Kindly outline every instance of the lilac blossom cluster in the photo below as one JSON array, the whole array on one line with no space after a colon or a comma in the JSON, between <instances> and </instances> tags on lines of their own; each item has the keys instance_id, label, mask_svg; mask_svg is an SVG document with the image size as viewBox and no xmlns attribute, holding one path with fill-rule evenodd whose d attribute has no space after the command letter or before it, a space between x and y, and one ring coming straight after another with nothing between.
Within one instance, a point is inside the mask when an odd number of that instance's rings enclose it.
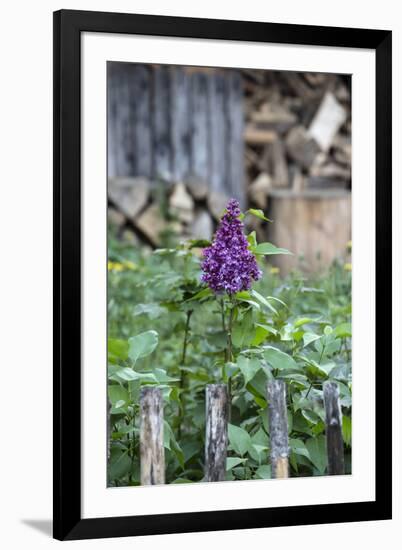
<instances>
[{"instance_id":1,"label":"lilac blossom cluster","mask_svg":"<svg viewBox=\"0 0 402 550\"><path fill-rule=\"evenodd\" d=\"M229 296L237 292L250 289L253 280L258 280L262 274L257 264L255 256L248 248L248 241L243 232L243 224L239 217L241 213L237 199L231 199L228 203L225 213L222 217L211 246L204 249L203 254L204 259L202 263L202 280L216 293L226 292Z\"/></svg>"}]
</instances>

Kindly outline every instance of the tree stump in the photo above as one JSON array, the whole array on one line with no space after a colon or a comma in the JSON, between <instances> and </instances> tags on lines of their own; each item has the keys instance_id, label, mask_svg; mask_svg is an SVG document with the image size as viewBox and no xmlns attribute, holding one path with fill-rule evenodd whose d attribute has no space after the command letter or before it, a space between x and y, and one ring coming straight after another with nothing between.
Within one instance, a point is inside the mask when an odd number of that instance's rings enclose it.
<instances>
[{"instance_id":1,"label":"tree stump","mask_svg":"<svg viewBox=\"0 0 402 550\"><path fill-rule=\"evenodd\" d=\"M293 255L280 255L272 257L272 263L279 267L282 275L286 275L291 269L297 267L306 272L317 272L325 269L337 258L343 258L346 253L346 246L351 237L351 193L346 190L333 190L307 189L300 192L284 189L272 189L270 193L269 217L274 222L268 226L268 240L277 246L288 249Z\"/></svg>"}]
</instances>

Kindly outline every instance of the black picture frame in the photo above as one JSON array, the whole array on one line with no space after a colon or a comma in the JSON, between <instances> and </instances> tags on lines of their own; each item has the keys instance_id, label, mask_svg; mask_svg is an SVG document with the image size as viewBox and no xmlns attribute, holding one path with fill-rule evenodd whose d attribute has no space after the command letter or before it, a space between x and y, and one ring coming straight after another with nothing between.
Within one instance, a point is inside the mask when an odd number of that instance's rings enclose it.
<instances>
[{"instance_id":1,"label":"black picture frame","mask_svg":"<svg viewBox=\"0 0 402 550\"><path fill-rule=\"evenodd\" d=\"M237 21L62 10L54 13L54 522L53 533L55 538L63 540L236 529L390 519L392 514L391 381L391 318L392 312L391 261L391 143L392 127L391 104L391 74L392 36L390 31ZM372 49L376 56L376 323L376 376L375 380L376 434L376 501L333 504L234 510L140 516L82 519L81 512L81 288L81 104L81 57L80 39L83 32L134 34L162 36Z\"/></svg>"}]
</instances>

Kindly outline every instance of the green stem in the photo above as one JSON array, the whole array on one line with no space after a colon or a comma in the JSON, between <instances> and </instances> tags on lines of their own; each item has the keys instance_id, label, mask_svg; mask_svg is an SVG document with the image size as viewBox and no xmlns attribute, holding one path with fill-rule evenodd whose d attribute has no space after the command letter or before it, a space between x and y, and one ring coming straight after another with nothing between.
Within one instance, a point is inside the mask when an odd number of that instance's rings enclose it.
<instances>
[{"instance_id":1,"label":"green stem","mask_svg":"<svg viewBox=\"0 0 402 550\"><path fill-rule=\"evenodd\" d=\"M188 342L188 338L190 329L190 324L191 316L193 312L193 310L188 310L187 313L185 328L183 343L181 362L181 365L185 365ZM181 379L181 387L183 387L184 383L184 375Z\"/></svg>"},{"instance_id":2,"label":"green stem","mask_svg":"<svg viewBox=\"0 0 402 550\"><path fill-rule=\"evenodd\" d=\"M230 308L228 324L227 329L227 341L226 358L226 362L230 362L233 360L232 341L232 333L234 313L234 305L233 296L229 294L230 304ZM231 378L232 377L228 376L228 400L229 404L228 417L228 421L231 422L231 413L232 391L232 383Z\"/></svg>"},{"instance_id":3,"label":"green stem","mask_svg":"<svg viewBox=\"0 0 402 550\"><path fill-rule=\"evenodd\" d=\"M229 295L231 307L230 306L229 319L227 331L227 355L226 360L228 361L232 361L233 357L232 348L232 328L233 324L234 308L234 304L232 295Z\"/></svg>"},{"instance_id":4,"label":"green stem","mask_svg":"<svg viewBox=\"0 0 402 550\"><path fill-rule=\"evenodd\" d=\"M186 361L186 357L188 344L188 340L190 329L190 322L193 310L188 310L187 312L183 343L182 353L180 365L184 366ZM181 438L181 433L182 423L185 415L185 411L184 400L183 401L180 394L179 418L178 429L178 437ZM180 381L179 386L182 391L184 390L186 376L184 371L180 368Z\"/></svg>"}]
</instances>

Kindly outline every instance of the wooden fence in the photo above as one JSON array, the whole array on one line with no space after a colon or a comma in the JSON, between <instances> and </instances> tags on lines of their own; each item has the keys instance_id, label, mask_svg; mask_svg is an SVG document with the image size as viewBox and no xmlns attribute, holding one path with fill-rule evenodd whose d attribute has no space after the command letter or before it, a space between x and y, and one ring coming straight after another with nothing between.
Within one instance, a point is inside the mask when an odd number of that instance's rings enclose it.
<instances>
[{"instance_id":1,"label":"wooden fence","mask_svg":"<svg viewBox=\"0 0 402 550\"><path fill-rule=\"evenodd\" d=\"M161 390L154 386L148 386L142 389L140 400L141 419L140 434L141 466L141 485L163 484L165 468L163 438L163 405ZM205 470L204 481L225 481L228 440L228 413L229 403L227 386L223 384L211 384L206 387L206 425L205 448ZM268 412L268 420L270 437L271 478L289 478L289 447L285 381L275 380L267 384ZM329 475L344 475L344 451L342 433L342 419L338 385L333 382L325 382L323 388L324 404L326 419L327 461Z\"/></svg>"},{"instance_id":2,"label":"wooden fence","mask_svg":"<svg viewBox=\"0 0 402 550\"><path fill-rule=\"evenodd\" d=\"M108 94L108 177L120 177L143 176L154 180L183 181L194 179L207 183L212 191L235 197L243 204L245 200L244 169L244 145L243 138L244 122L242 78L238 71L172 66L162 66L109 62L107 72Z\"/></svg>"}]
</instances>

